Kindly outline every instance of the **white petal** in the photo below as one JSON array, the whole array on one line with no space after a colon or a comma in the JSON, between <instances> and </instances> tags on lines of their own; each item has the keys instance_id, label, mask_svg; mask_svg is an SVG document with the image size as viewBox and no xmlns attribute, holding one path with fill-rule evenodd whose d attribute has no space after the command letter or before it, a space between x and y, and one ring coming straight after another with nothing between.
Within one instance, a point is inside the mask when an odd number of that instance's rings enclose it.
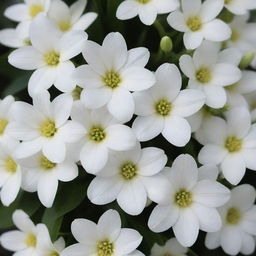
<instances>
[{"instance_id":1,"label":"white petal","mask_svg":"<svg viewBox=\"0 0 256 256\"><path fill-rule=\"evenodd\" d=\"M202 4L200 12L200 16L203 22L207 22L214 19L214 18L218 16L218 15L224 7L223 0L207 0Z\"/></svg>"},{"instance_id":2,"label":"white petal","mask_svg":"<svg viewBox=\"0 0 256 256\"><path fill-rule=\"evenodd\" d=\"M108 157L108 149L104 146L106 145L98 145L91 142L87 142L83 147L80 153L80 160L82 165L86 171L86 172L94 174L104 167L107 161Z\"/></svg>"},{"instance_id":3,"label":"white petal","mask_svg":"<svg viewBox=\"0 0 256 256\"><path fill-rule=\"evenodd\" d=\"M18 251L22 250L26 248L24 241L26 237L24 233L19 231L8 231L10 232L3 233L0 238L1 246L6 249L12 251Z\"/></svg>"},{"instance_id":4,"label":"white petal","mask_svg":"<svg viewBox=\"0 0 256 256\"><path fill-rule=\"evenodd\" d=\"M180 215L177 222L176 223L173 227L174 234L181 245L188 247L192 246L195 242L198 236L199 230L199 223L197 218L193 211L189 209L181 211L180 210Z\"/></svg>"},{"instance_id":5,"label":"white petal","mask_svg":"<svg viewBox=\"0 0 256 256\"><path fill-rule=\"evenodd\" d=\"M133 180L133 181L125 183L117 197L117 201L120 207L127 213L131 215L137 215L141 213L146 206L147 198L147 194L143 184L139 179L138 179Z\"/></svg>"},{"instance_id":6,"label":"white petal","mask_svg":"<svg viewBox=\"0 0 256 256\"><path fill-rule=\"evenodd\" d=\"M130 149L134 146L135 146L136 141L135 136L131 128L127 126L118 124L114 125L112 125L107 128L106 130L107 138L106 137L107 141L106 140L107 145L110 149L118 151L122 151Z\"/></svg>"},{"instance_id":7,"label":"white petal","mask_svg":"<svg viewBox=\"0 0 256 256\"><path fill-rule=\"evenodd\" d=\"M182 55L179 60L179 64L182 71L187 77L193 79L195 75L195 68L192 57L188 55Z\"/></svg>"},{"instance_id":8,"label":"white petal","mask_svg":"<svg viewBox=\"0 0 256 256\"><path fill-rule=\"evenodd\" d=\"M70 18L70 12L69 8L66 3L60 0L53 0L51 4L48 13L49 17L57 23L57 24L61 22L65 19L69 20Z\"/></svg>"},{"instance_id":9,"label":"white petal","mask_svg":"<svg viewBox=\"0 0 256 256\"><path fill-rule=\"evenodd\" d=\"M42 204L46 207L51 207L53 203L57 191L58 185L58 180L54 173L46 173L40 177L38 184L38 196Z\"/></svg>"},{"instance_id":10,"label":"white petal","mask_svg":"<svg viewBox=\"0 0 256 256\"><path fill-rule=\"evenodd\" d=\"M143 7L143 8L139 10L139 17L142 23L146 25L152 25L156 19L157 17L157 9L153 7L155 6L153 6L148 4L144 6Z\"/></svg>"},{"instance_id":11,"label":"white petal","mask_svg":"<svg viewBox=\"0 0 256 256\"><path fill-rule=\"evenodd\" d=\"M214 232L219 231L222 225L221 218L218 212L215 208L206 207L200 204L194 204L192 209L198 218L199 222L200 229L206 232Z\"/></svg>"},{"instance_id":12,"label":"white petal","mask_svg":"<svg viewBox=\"0 0 256 256\"><path fill-rule=\"evenodd\" d=\"M221 164L221 169L225 178L231 183L231 184L236 185L240 182L244 175L246 170L245 162L241 155L237 154L228 154L224 159Z\"/></svg>"},{"instance_id":13,"label":"white petal","mask_svg":"<svg viewBox=\"0 0 256 256\"><path fill-rule=\"evenodd\" d=\"M188 122L188 121L183 118L176 116L165 119L164 130L163 128L162 134L165 138L167 140L172 144L179 147L182 147L186 145L190 139L191 135L191 128Z\"/></svg>"},{"instance_id":14,"label":"white petal","mask_svg":"<svg viewBox=\"0 0 256 256\"><path fill-rule=\"evenodd\" d=\"M61 55L60 57L62 61L65 61L70 59L81 53L84 47L85 42L87 39L87 35L85 32L81 31L71 31L69 32L64 34L62 38L61 36L60 43L60 47Z\"/></svg>"},{"instance_id":15,"label":"white petal","mask_svg":"<svg viewBox=\"0 0 256 256\"><path fill-rule=\"evenodd\" d=\"M15 210L12 216L12 219L16 227L22 231L26 233L30 231L34 228L34 224L30 219L28 215L22 210Z\"/></svg>"},{"instance_id":16,"label":"white petal","mask_svg":"<svg viewBox=\"0 0 256 256\"><path fill-rule=\"evenodd\" d=\"M162 232L167 230L173 226L177 221L179 216L179 212L178 208L169 206L170 205L167 206L157 205L153 210L149 218L148 225L151 230L155 232Z\"/></svg>"},{"instance_id":17,"label":"white petal","mask_svg":"<svg viewBox=\"0 0 256 256\"><path fill-rule=\"evenodd\" d=\"M26 70L31 70L39 68L45 65L42 54L32 46L24 46L26 47L22 47L12 52L8 57L8 59L9 63L15 67Z\"/></svg>"},{"instance_id":18,"label":"white petal","mask_svg":"<svg viewBox=\"0 0 256 256\"><path fill-rule=\"evenodd\" d=\"M222 108L225 104L227 100L226 92L225 92L224 88L216 85L206 85L208 86L204 87L204 91L206 95L206 105L207 105L212 108Z\"/></svg>"},{"instance_id":19,"label":"white petal","mask_svg":"<svg viewBox=\"0 0 256 256\"><path fill-rule=\"evenodd\" d=\"M134 98L135 104L135 114L141 116L147 116L152 114L155 112L154 105L154 100L149 91L144 91L142 92L136 92L132 94Z\"/></svg>"},{"instance_id":20,"label":"white petal","mask_svg":"<svg viewBox=\"0 0 256 256\"><path fill-rule=\"evenodd\" d=\"M242 56L241 52L236 48L229 48L222 50L218 55L218 62L221 63L228 63L233 65L238 66L241 60Z\"/></svg>"},{"instance_id":21,"label":"white petal","mask_svg":"<svg viewBox=\"0 0 256 256\"><path fill-rule=\"evenodd\" d=\"M0 43L8 47L15 48L19 48L23 46L24 46L24 44L22 40L17 36L17 31L14 29L3 29L1 30L0 31Z\"/></svg>"},{"instance_id":22,"label":"white petal","mask_svg":"<svg viewBox=\"0 0 256 256\"><path fill-rule=\"evenodd\" d=\"M65 160L66 154L66 148L65 143L60 139L62 138L53 138L46 142L42 149L44 155L51 161L55 163L60 163Z\"/></svg>"},{"instance_id":23,"label":"white petal","mask_svg":"<svg viewBox=\"0 0 256 256\"><path fill-rule=\"evenodd\" d=\"M64 249L61 253L62 256L68 256L72 255L79 256L84 256L85 254L88 255L92 255L92 252L93 254L95 250L94 248L95 244L94 246L90 245L90 246L80 243L76 243L76 244L71 245ZM91 237L91 233L90 234L89 232L88 237Z\"/></svg>"},{"instance_id":24,"label":"white petal","mask_svg":"<svg viewBox=\"0 0 256 256\"><path fill-rule=\"evenodd\" d=\"M168 24L176 30L182 32L186 32L188 31L188 27L187 27L183 13L182 13L179 11L175 11L171 13L170 14L167 18L167 20Z\"/></svg>"},{"instance_id":25,"label":"white petal","mask_svg":"<svg viewBox=\"0 0 256 256\"><path fill-rule=\"evenodd\" d=\"M195 49L200 46L203 40L203 36L202 32L194 32L188 31L190 32L185 32L183 39L185 47L187 48L185 49L189 49L191 50Z\"/></svg>"},{"instance_id":26,"label":"white petal","mask_svg":"<svg viewBox=\"0 0 256 256\"><path fill-rule=\"evenodd\" d=\"M179 8L180 5L179 0L165 1L167 0L159 0L154 3L154 4L157 9L158 13L161 14L169 13Z\"/></svg>"},{"instance_id":27,"label":"white petal","mask_svg":"<svg viewBox=\"0 0 256 256\"><path fill-rule=\"evenodd\" d=\"M153 116L137 117L133 123L132 128L134 131L138 140L141 141L146 141L151 139L159 135L162 131L164 127L164 119L159 117L155 115L151 115Z\"/></svg>"},{"instance_id":28,"label":"white petal","mask_svg":"<svg viewBox=\"0 0 256 256\"><path fill-rule=\"evenodd\" d=\"M243 155L245 163L247 168L252 170L256 170L256 163L255 159L256 151L255 149L246 149L243 151Z\"/></svg>"},{"instance_id":29,"label":"white petal","mask_svg":"<svg viewBox=\"0 0 256 256\"><path fill-rule=\"evenodd\" d=\"M116 176L111 177L107 178L99 176L92 180L92 181L89 186L87 191L87 195L90 201L95 204L100 205L106 204L111 202L115 200L122 187L122 183L120 179Z\"/></svg>"},{"instance_id":30,"label":"white petal","mask_svg":"<svg viewBox=\"0 0 256 256\"><path fill-rule=\"evenodd\" d=\"M242 242L241 253L245 255L249 255L253 253L255 250L255 241L254 237L246 233L242 233Z\"/></svg>"},{"instance_id":31,"label":"white petal","mask_svg":"<svg viewBox=\"0 0 256 256\"><path fill-rule=\"evenodd\" d=\"M224 41L230 38L231 34L231 30L229 26L225 23L222 21L218 19L215 19L203 25L203 29L202 33L206 40L220 42L220 41Z\"/></svg>"},{"instance_id":32,"label":"white petal","mask_svg":"<svg viewBox=\"0 0 256 256\"><path fill-rule=\"evenodd\" d=\"M5 16L10 19L14 21L19 22L26 20L29 18L28 8L27 8L26 4L22 3L24 4L16 4L12 5L5 10L4 15Z\"/></svg>"},{"instance_id":33,"label":"white petal","mask_svg":"<svg viewBox=\"0 0 256 256\"><path fill-rule=\"evenodd\" d=\"M63 164L59 164L57 168L56 167L57 176L58 180L63 181L65 182L70 181L74 179L78 176L78 168L76 164L74 163L69 163L64 162Z\"/></svg>"},{"instance_id":34,"label":"white petal","mask_svg":"<svg viewBox=\"0 0 256 256\"><path fill-rule=\"evenodd\" d=\"M204 165L199 168L199 180L209 179L212 180L217 180L218 175L219 173L219 169L215 166L217 165Z\"/></svg>"},{"instance_id":35,"label":"white petal","mask_svg":"<svg viewBox=\"0 0 256 256\"><path fill-rule=\"evenodd\" d=\"M98 15L97 14L93 12L88 12L90 13L87 13L82 16L81 17L73 26L73 29L79 30L83 30L83 31L85 30L94 22Z\"/></svg>"},{"instance_id":36,"label":"white petal","mask_svg":"<svg viewBox=\"0 0 256 256\"><path fill-rule=\"evenodd\" d=\"M121 20L125 20L130 19L138 15L138 5L135 1L129 0L128 1L124 1L119 5L116 13L116 17Z\"/></svg>"},{"instance_id":37,"label":"white petal","mask_svg":"<svg viewBox=\"0 0 256 256\"><path fill-rule=\"evenodd\" d=\"M209 249L215 249L220 246L220 232L215 232L211 233L207 233L205 241L205 246Z\"/></svg>"},{"instance_id":38,"label":"white petal","mask_svg":"<svg viewBox=\"0 0 256 256\"><path fill-rule=\"evenodd\" d=\"M87 4L87 0L77 0L77 1L73 3L70 7L70 11L71 19L72 23L77 21L80 18L84 11Z\"/></svg>"},{"instance_id":39,"label":"white petal","mask_svg":"<svg viewBox=\"0 0 256 256\"><path fill-rule=\"evenodd\" d=\"M136 48L130 49L128 52L128 57L127 61L125 65L126 67L133 66L137 66L144 67L148 62L150 55L149 51L147 48L143 47L138 47Z\"/></svg>"},{"instance_id":40,"label":"white petal","mask_svg":"<svg viewBox=\"0 0 256 256\"><path fill-rule=\"evenodd\" d=\"M199 0L190 1L188 0L183 0L181 1L182 7L183 12L186 16L194 14L198 14L199 10L200 12L201 5L201 1Z\"/></svg>"}]
</instances>

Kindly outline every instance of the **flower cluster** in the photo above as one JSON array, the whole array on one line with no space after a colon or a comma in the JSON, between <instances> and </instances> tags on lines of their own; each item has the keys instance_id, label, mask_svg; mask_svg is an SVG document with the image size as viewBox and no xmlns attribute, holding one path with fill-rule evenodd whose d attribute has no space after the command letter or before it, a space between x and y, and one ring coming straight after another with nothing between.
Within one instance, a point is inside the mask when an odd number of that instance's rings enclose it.
<instances>
[{"instance_id":1,"label":"flower cluster","mask_svg":"<svg viewBox=\"0 0 256 256\"><path fill-rule=\"evenodd\" d=\"M84 192L89 200L85 207L100 205L103 213L97 224L89 219L77 218L77 212L72 212L71 232L77 243L69 239L67 248L62 237L53 243L49 233L55 228L41 223L34 225L27 214L21 210L14 211L12 218L19 231L10 231L1 235L0 242L3 247L21 256L136 256L150 255L141 247L137 250L143 239L147 239L141 230L146 229L153 234L165 232L161 244L151 244L151 256L182 256L191 253L189 248L198 240L199 230L206 232L205 245L208 249L222 248L227 255L251 254L255 251L256 221L255 188L249 184L240 184L248 169L256 171L256 74L253 70L256 66L254 55L256 51L256 24L250 21L250 11L256 8L256 2L252 0L125 0L115 6L116 18L124 24L138 15L141 22L148 26L153 24L161 36L159 51L155 54L141 45L147 37L141 35L140 44L128 49L128 43L121 32L106 33L101 41L92 40L89 31L85 32L99 15L95 12L84 12L87 5L87 0L79 0L69 6L61 0L25 0L9 7L3 12L7 18L18 23L17 28L0 30L0 43L14 49L8 56L9 64L21 70L32 70L27 87L29 101L9 95L0 100L0 198L3 205L8 207L17 201L21 191L36 192L41 204L48 209L54 209L61 182L73 182L78 179L84 186ZM133 221L145 211L149 212L142 229L132 225ZM61 221L69 211L65 210L61 217ZM108 1L110 10L114 1ZM157 14L163 14L164 20L159 18ZM122 224L133 228L122 228ZM171 238L172 230L176 238Z\"/></svg>"}]
</instances>

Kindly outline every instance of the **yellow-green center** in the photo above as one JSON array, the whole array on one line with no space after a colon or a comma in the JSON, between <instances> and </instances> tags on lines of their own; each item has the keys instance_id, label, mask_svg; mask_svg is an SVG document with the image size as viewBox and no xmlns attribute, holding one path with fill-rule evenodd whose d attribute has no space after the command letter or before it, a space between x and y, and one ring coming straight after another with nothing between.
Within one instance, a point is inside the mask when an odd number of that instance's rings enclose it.
<instances>
[{"instance_id":1,"label":"yellow-green center","mask_svg":"<svg viewBox=\"0 0 256 256\"><path fill-rule=\"evenodd\" d=\"M92 127L89 132L89 136L90 140L94 141L95 142L101 142L105 139L106 135L104 130L103 128L98 126L99 127Z\"/></svg>"},{"instance_id":2,"label":"yellow-green center","mask_svg":"<svg viewBox=\"0 0 256 256\"><path fill-rule=\"evenodd\" d=\"M117 88L121 82L121 78L119 74L117 72L113 71L108 71L102 78L104 84L106 84L104 85L113 89Z\"/></svg>"},{"instance_id":3,"label":"yellow-green center","mask_svg":"<svg viewBox=\"0 0 256 256\"><path fill-rule=\"evenodd\" d=\"M207 68L202 67L202 69L201 67L198 71L197 69L195 76L198 82L203 83L203 84L206 83L211 82L209 81L213 78L212 77L210 70Z\"/></svg>"},{"instance_id":4,"label":"yellow-green center","mask_svg":"<svg viewBox=\"0 0 256 256\"><path fill-rule=\"evenodd\" d=\"M146 4L152 0L137 0L139 3Z\"/></svg>"},{"instance_id":5,"label":"yellow-green center","mask_svg":"<svg viewBox=\"0 0 256 256\"><path fill-rule=\"evenodd\" d=\"M17 168L17 164L16 163L13 159L14 158L8 157L5 162L4 167L7 172L11 174L17 173L16 172Z\"/></svg>"},{"instance_id":6,"label":"yellow-green center","mask_svg":"<svg viewBox=\"0 0 256 256\"><path fill-rule=\"evenodd\" d=\"M42 156L40 160L40 164L41 168L45 170L45 171L49 171L53 169L54 167L55 169L56 163L51 162L47 157L43 156Z\"/></svg>"},{"instance_id":7,"label":"yellow-green center","mask_svg":"<svg viewBox=\"0 0 256 256\"><path fill-rule=\"evenodd\" d=\"M242 146L242 140L235 137L235 136L231 136L227 138L225 142L225 148L231 153L239 152L241 150Z\"/></svg>"},{"instance_id":8,"label":"yellow-green center","mask_svg":"<svg viewBox=\"0 0 256 256\"><path fill-rule=\"evenodd\" d=\"M181 208L185 208L190 206L191 205L193 201L192 200L192 193L184 189L182 189L176 193L175 196L174 200L177 206Z\"/></svg>"},{"instance_id":9,"label":"yellow-green center","mask_svg":"<svg viewBox=\"0 0 256 256\"><path fill-rule=\"evenodd\" d=\"M48 120L46 121L41 124L40 131L42 136L49 138L53 137L56 134L57 130L57 129L55 125L55 122L51 120Z\"/></svg>"},{"instance_id":10,"label":"yellow-green center","mask_svg":"<svg viewBox=\"0 0 256 256\"><path fill-rule=\"evenodd\" d=\"M36 246L37 241L36 237L33 233L29 233L26 237L25 240L25 244L27 247L31 247L35 248Z\"/></svg>"},{"instance_id":11,"label":"yellow-green center","mask_svg":"<svg viewBox=\"0 0 256 256\"><path fill-rule=\"evenodd\" d=\"M242 216L240 210L234 207L230 207L232 208L229 208L226 216L226 220L228 224L235 225L239 223L240 221Z\"/></svg>"},{"instance_id":12,"label":"yellow-green center","mask_svg":"<svg viewBox=\"0 0 256 256\"><path fill-rule=\"evenodd\" d=\"M237 30L236 29L232 29L231 39L230 37L231 41L235 42L235 41L239 40L239 34Z\"/></svg>"},{"instance_id":13,"label":"yellow-green center","mask_svg":"<svg viewBox=\"0 0 256 256\"><path fill-rule=\"evenodd\" d=\"M113 243L111 243L107 240L102 241L98 242L97 247L97 256L112 256L114 253L114 247Z\"/></svg>"},{"instance_id":14,"label":"yellow-green center","mask_svg":"<svg viewBox=\"0 0 256 256\"><path fill-rule=\"evenodd\" d=\"M188 18L186 23L190 30L194 32L200 30L202 27L202 22L200 18L201 17L195 16L191 17Z\"/></svg>"},{"instance_id":15,"label":"yellow-green center","mask_svg":"<svg viewBox=\"0 0 256 256\"><path fill-rule=\"evenodd\" d=\"M57 66L59 64L60 60L60 54L58 52L52 51L50 52L49 52L44 55L44 59L45 63L49 66Z\"/></svg>"},{"instance_id":16,"label":"yellow-green center","mask_svg":"<svg viewBox=\"0 0 256 256\"><path fill-rule=\"evenodd\" d=\"M72 95L74 100L80 100L81 93L83 89L84 88L82 88L78 86L76 86L76 88L72 91Z\"/></svg>"},{"instance_id":17,"label":"yellow-green center","mask_svg":"<svg viewBox=\"0 0 256 256\"><path fill-rule=\"evenodd\" d=\"M35 4L33 5L31 5L29 9L29 15L33 18L39 14L39 13L44 11L44 9L41 5Z\"/></svg>"},{"instance_id":18,"label":"yellow-green center","mask_svg":"<svg viewBox=\"0 0 256 256\"><path fill-rule=\"evenodd\" d=\"M155 109L157 113L158 114L162 116L167 116L169 115L172 108L172 107L171 103L168 100L162 99L156 103L155 108Z\"/></svg>"},{"instance_id":19,"label":"yellow-green center","mask_svg":"<svg viewBox=\"0 0 256 256\"><path fill-rule=\"evenodd\" d=\"M8 125L8 121L5 119L0 118L0 135L3 135L4 132L7 125Z\"/></svg>"},{"instance_id":20,"label":"yellow-green center","mask_svg":"<svg viewBox=\"0 0 256 256\"><path fill-rule=\"evenodd\" d=\"M56 251L51 251L49 255L47 256L59 256L60 254Z\"/></svg>"},{"instance_id":21,"label":"yellow-green center","mask_svg":"<svg viewBox=\"0 0 256 256\"><path fill-rule=\"evenodd\" d=\"M121 169L121 173L122 177L126 180L130 180L134 178L135 176L136 178L137 172L137 168L135 164L131 162L126 162L128 163L123 164L120 169Z\"/></svg>"},{"instance_id":22,"label":"yellow-green center","mask_svg":"<svg viewBox=\"0 0 256 256\"><path fill-rule=\"evenodd\" d=\"M65 32L69 30L70 30L71 26L72 26L70 22L71 21L66 20L62 20L64 21L59 22L59 27L61 31Z\"/></svg>"},{"instance_id":23,"label":"yellow-green center","mask_svg":"<svg viewBox=\"0 0 256 256\"><path fill-rule=\"evenodd\" d=\"M224 3L225 4L229 4L234 0L225 0Z\"/></svg>"}]
</instances>

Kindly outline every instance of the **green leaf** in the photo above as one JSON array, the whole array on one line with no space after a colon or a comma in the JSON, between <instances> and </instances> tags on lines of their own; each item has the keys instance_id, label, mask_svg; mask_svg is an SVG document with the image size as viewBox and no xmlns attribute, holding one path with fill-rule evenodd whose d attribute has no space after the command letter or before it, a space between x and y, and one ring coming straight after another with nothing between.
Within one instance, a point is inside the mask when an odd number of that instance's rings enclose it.
<instances>
[{"instance_id":1,"label":"green leaf","mask_svg":"<svg viewBox=\"0 0 256 256\"><path fill-rule=\"evenodd\" d=\"M86 195L86 191L87 183L83 180L76 180L72 182L68 182L67 184L62 184L61 189L59 189L53 205L51 208L46 209L44 213L42 218L42 222L47 225L52 238L56 236L57 230L60 231L59 230L61 226L61 222L62 220L60 218L74 209L82 202ZM60 223L56 224L56 221Z\"/></svg>"},{"instance_id":2,"label":"green leaf","mask_svg":"<svg viewBox=\"0 0 256 256\"><path fill-rule=\"evenodd\" d=\"M0 207L0 228L3 229L10 228L14 226L13 222L12 221L12 216L13 212L17 209L21 209L25 211L29 216L33 215L41 205L35 193L26 193L23 191L21 191L15 201L8 207L3 206L2 204Z\"/></svg>"}]
</instances>

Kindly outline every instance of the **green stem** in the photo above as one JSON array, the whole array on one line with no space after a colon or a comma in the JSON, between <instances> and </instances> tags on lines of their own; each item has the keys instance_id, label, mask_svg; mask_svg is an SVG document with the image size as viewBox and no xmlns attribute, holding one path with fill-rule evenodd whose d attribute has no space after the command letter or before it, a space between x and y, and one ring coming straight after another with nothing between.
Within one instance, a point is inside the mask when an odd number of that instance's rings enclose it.
<instances>
[{"instance_id":1,"label":"green stem","mask_svg":"<svg viewBox=\"0 0 256 256\"><path fill-rule=\"evenodd\" d=\"M158 32L161 38L166 35L166 32L162 24L157 20L155 20L154 24L153 24L156 29Z\"/></svg>"},{"instance_id":2,"label":"green stem","mask_svg":"<svg viewBox=\"0 0 256 256\"><path fill-rule=\"evenodd\" d=\"M188 250L189 255L194 256L199 256L199 255L195 253L192 249L189 248L189 252Z\"/></svg>"}]
</instances>

